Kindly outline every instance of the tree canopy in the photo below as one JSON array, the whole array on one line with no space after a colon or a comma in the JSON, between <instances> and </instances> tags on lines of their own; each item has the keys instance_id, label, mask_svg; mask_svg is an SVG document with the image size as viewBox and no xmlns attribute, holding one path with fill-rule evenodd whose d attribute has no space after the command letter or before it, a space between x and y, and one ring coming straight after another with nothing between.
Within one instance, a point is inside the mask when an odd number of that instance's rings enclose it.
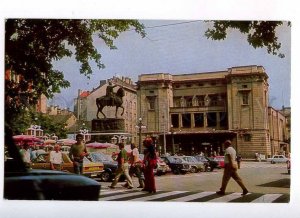
<instances>
[{"instance_id":1,"label":"tree canopy","mask_svg":"<svg viewBox=\"0 0 300 218\"><path fill-rule=\"evenodd\" d=\"M92 70L90 66L90 61L94 61L100 69L105 67L101 60L101 54L95 47L93 43L94 36L100 38L106 46L111 49L115 49L114 40L123 32L132 28L143 37L145 37L144 26L136 20L100 20L74 19L70 20L56 19L7 19L5 22L5 71L20 76L20 80L16 81L8 78L5 82L5 109L6 121L10 122L10 117L12 117L31 105L36 104L38 98L43 94L48 98L52 98L54 93L59 93L61 88L66 88L70 86L69 82L65 80L63 72L53 69L52 62L67 57L74 55L76 61L81 63L80 73L88 77L92 74Z\"/></svg>"},{"instance_id":2,"label":"tree canopy","mask_svg":"<svg viewBox=\"0 0 300 218\"><path fill-rule=\"evenodd\" d=\"M214 40L224 40L227 36L227 31L231 28L239 30L242 33L247 35L247 40L249 44L255 48L262 47L266 47L269 54L277 55L282 59L285 55L280 52L281 44L278 40L276 33L276 27L283 25L283 21L207 21L213 23L213 27L211 30L210 28L205 32L205 36ZM289 21L288 23L289 27L290 25Z\"/></svg>"}]
</instances>

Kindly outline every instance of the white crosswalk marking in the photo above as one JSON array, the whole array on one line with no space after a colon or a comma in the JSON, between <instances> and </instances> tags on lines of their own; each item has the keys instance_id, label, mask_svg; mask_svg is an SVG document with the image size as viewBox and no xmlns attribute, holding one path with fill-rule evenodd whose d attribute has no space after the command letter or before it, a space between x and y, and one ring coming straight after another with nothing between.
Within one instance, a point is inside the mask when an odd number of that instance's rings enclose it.
<instances>
[{"instance_id":1,"label":"white crosswalk marking","mask_svg":"<svg viewBox=\"0 0 300 218\"><path fill-rule=\"evenodd\" d=\"M243 198L240 193L235 192L235 193L228 194L223 196L216 195L216 193L210 191L197 193L188 191L165 191L159 190L159 193L151 193L134 190L127 190L123 189L121 190L103 190L100 195L99 201L122 200L120 199L127 198L123 201L149 201L157 199L157 201L178 202L187 202L195 200L201 198L208 197L211 199L206 199L205 202L229 202L236 199L238 202L241 198L241 202L256 203L272 203L280 197L283 196L283 198L279 201L282 203L289 203L289 196L285 194L265 194L253 200L254 193L247 193L253 197L248 198ZM181 196L175 197L179 194L183 194L186 196L179 197Z\"/></svg>"},{"instance_id":2,"label":"white crosswalk marking","mask_svg":"<svg viewBox=\"0 0 300 218\"><path fill-rule=\"evenodd\" d=\"M193 200L199 198L205 197L216 193L214 192L200 192L202 193L198 193L190 195L183 197L178 198L169 200L169 201L174 202L184 202Z\"/></svg>"},{"instance_id":3,"label":"white crosswalk marking","mask_svg":"<svg viewBox=\"0 0 300 218\"><path fill-rule=\"evenodd\" d=\"M209 202L228 202L230 201L241 197L241 193L233 193L228 195L227 195L213 199L208 201Z\"/></svg>"},{"instance_id":4,"label":"white crosswalk marking","mask_svg":"<svg viewBox=\"0 0 300 218\"><path fill-rule=\"evenodd\" d=\"M129 197L144 194L141 192L129 192L131 193L126 193L114 196L105 197L103 198L99 198L99 201L105 201L119 199L117 198Z\"/></svg>"},{"instance_id":5,"label":"white crosswalk marking","mask_svg":"<svg viewBox=\"0 0 300 218\"><path fill-rule=\"evenodd\" d=\"M271 203L282 195L283 194L266 194L252 201L252 203Z\"/></svg>"},{"instance_id":6,"label":"white crosswalk marking","mask_svg":"<svg viewBox=\"0 0 300 218\"><path fill-rule=\"evenodd\" d=\"M186 191L174 191L170 192L164 193L152 195L139 198L132 199L129 201L147 201L156 199L169 196L178 194L188 192Z\"/></svg>"}]
</instances>

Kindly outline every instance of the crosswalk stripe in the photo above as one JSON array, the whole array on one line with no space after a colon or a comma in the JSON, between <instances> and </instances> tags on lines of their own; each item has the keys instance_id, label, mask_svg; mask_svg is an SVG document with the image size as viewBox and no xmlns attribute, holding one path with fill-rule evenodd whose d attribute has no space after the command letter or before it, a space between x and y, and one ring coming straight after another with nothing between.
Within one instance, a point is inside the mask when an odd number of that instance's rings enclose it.
<instances>
[{"instance_id":1,"label":"crosswalk stripe","mask_svg":"<svg viewBox=\"0 0 300 218\"><path fill-rule=\"evenodd\" d=\"M209 202L228 202L235 199L242 197L241 194L242 193L234 193L227 195L213 199L208 201Z\"/></svg>"},{"instance_id":2,"label":"crosswalk stripe","mask_svg":"<svg viewBox=\"0 0 300 218\"><path fill-rule=\"evenodd\" d=\"M170 200L168 201L175 202L184 202L192 200L199 198L205 197L216 193L214 192L200 192L202 193L198 193L183 197L175 199Z\"/></svg>"},{"instance_id":3,"label":"crosswalk stripe","mask_svg":"<svg viewBox=\"0 0 300 218\"><path fill-rule=\"evenodd\" d=\"M172 191L170 192L169 192L158 194L147 196L139 198L137 198L129 200L130 201L148 201L156 199L161 198L168 196L174 195L187 192L188 191Z\"/></svg>"},{"instance_id":4,"label":"crosswalk stripe","mask_svg":"<svg viewBox=\"0 0 300 218\"><path fill-rule=\"evenodd\" d=\"M142 192L129 192L131 193L118 194L120 195L106 197L102 198L100 196L99 201L106 201L118 199L118 198L129 197L135 196L143 194Z\"/></svg>"},{"instance_id":5,"label":"crosswalk stripe","mask_svg":"<svg viewBox=\"0 0 300 218\"><path fill-rule=\"evenodd\" d=\"M283 194L266 194L262 196L250 202L255 203L271 203L282 195Z\"/></svg>"}]
</instances>

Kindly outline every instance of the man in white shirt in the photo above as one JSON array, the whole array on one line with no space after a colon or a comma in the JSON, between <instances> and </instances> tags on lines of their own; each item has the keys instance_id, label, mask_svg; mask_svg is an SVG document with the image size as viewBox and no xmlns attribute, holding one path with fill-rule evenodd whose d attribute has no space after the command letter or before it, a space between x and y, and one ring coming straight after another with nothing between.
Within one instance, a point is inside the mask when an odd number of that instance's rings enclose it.
<instances>
[{"instance_id":1,"label":"man in white shirt","mask_svg":"<svg viewBox=\"0 0 300 218\"><path fill-rule=\"evenodd\" d=\"M137 177L139 182L139 186L136 188L144 188L144 178L143 173L141 167L142 169L142 162L139 157L139 152L137 148L133 142L131 145L131 150L132 150L129 161L130 166L129 173L131 177L135 174ZM127 187L128 185L128 183L126 183L122 186Z\"/></svg>"},{"instance_id":2,"label":"man in white shirt","mask_svg":"<svg viewBox=\"0 0 300 218\"><path fill-rule=\"evenodd\" d=\"M224 161L225 165L224 170L222 181L222 185L221 186L220 191L215 192L220 195L225 195L225 191L228 183L231 177L237 182L242 189L243 191L242 195L244 196L245 195L249 192L248 191L244 184L242 180L237 173L236 153L235 149L231 146L231 142L230 140L226 140L224 143L225 151L224 157Z\"/></svg>"},{"instance_id":3,"label":"man in white shirt","mask_svg":"<svg viewBox=\"0 0 300 218\"><path fill-rule=\"evenodd\" d=\"M60 147L59 145L55 145L54 150L50 152L50 166L52 170L59 170L59 172L62 168L63 160L63 155L61 151L60 152Z\"/></svg>"}]
</instances>

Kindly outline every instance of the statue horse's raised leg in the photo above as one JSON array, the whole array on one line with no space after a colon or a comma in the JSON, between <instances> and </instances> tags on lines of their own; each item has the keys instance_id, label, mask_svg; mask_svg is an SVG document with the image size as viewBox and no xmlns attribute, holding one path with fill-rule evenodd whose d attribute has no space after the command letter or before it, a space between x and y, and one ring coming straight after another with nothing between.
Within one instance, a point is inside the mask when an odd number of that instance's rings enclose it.
<instances>
[{"instance_id":1,"label":"statue horse's raised leg","mask_svg":"<svg viewBox=\"0 0 300 218\"><path fill-rule=\"evenodd\" d=\"M99 116L99 111L102 115L103 113L104 118L106 118L106 116L102 111L104 107L98 100L97 102L97 108L98 106L97 114L97 118L100 119Z\"/></svg>"}]
</instances>

